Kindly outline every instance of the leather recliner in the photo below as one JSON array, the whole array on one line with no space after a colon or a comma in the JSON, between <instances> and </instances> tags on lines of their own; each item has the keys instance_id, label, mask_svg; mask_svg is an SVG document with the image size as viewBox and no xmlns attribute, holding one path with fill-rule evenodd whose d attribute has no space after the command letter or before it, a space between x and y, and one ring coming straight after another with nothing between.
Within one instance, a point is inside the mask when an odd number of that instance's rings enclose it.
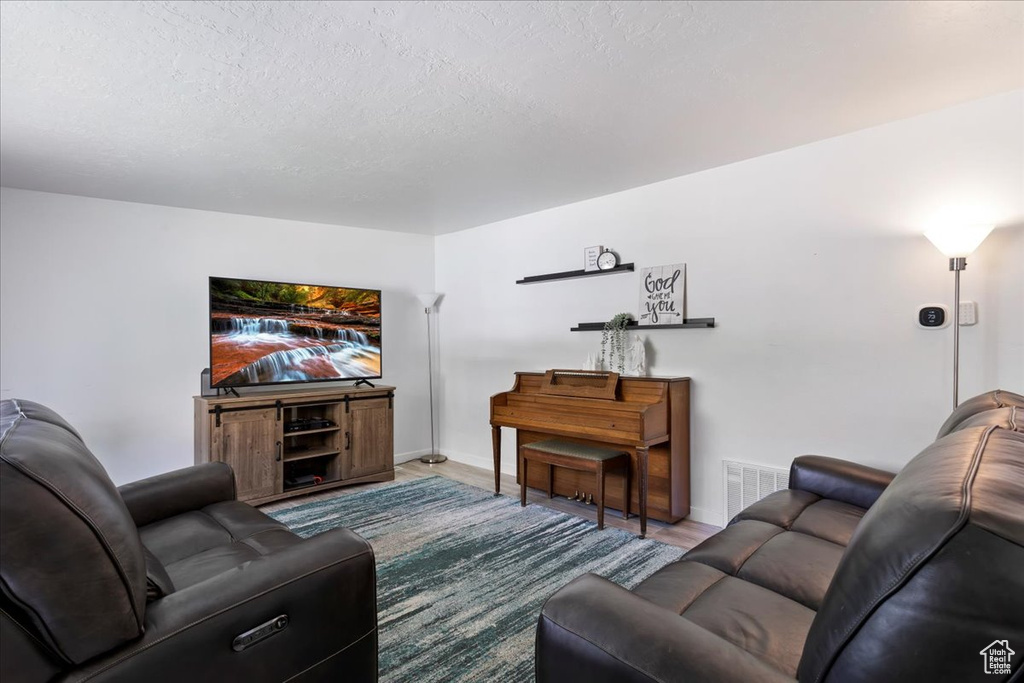
<instances>
[{"instance_id":1,"label":"leather recliner","mask_svg":"<svg viewBox=\"0 0 1024 683\"><path fill-rule=\"evenodd\" d=\"M368 542L347 529L338 529L304 540L249 505L236 501L232 468L222 463L211 463L172 472L116 488L74 429L52 410L28 401L4 400L0 420L0 678L7 683L47 681L147 681L375 681L377 677L377 626L375 560ZM266 632L249 633L266 624Z\"/></svg>"},{"instance_id":2,"label":"leather recliner","mask_svg":"<svg viewBox=\"0 0 1024 683\"><path fill-rule=\"evenodd\" d=\"M931 444L896 476L837 459L809 455L794 459L788 490L776 492L741 512L725 528L629 591L592 573L582 576L555 593L544 605L537 629L536 670L538 683L719 682L878 683L920 681L1005 681L1021 673L1024 660L1024 396L998 390L967 401L954 411ZM994 674L983 650L992 646L1011 659L1008 669Z\"/></svg>"}]
</instances>

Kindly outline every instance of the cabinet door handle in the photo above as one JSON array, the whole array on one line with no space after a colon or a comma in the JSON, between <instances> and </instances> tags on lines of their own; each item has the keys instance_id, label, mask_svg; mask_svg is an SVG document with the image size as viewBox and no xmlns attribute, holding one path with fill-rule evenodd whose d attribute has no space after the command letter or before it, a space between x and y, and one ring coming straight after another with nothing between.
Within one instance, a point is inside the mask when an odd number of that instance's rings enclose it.
<instances>
[{"instance_id":1,"label":"cabinet door handle","mask_svg":"<svg viewBox=\"0 0 1024 683\"><path fill-rule=\"evenodd\" d=\"M350 432L346 431L345 434L345 450L350 450L351 443Z\"/></svg>"},{"instance_id":2,"label":"cabinet door handle","mask_svg":"<svg viewBox=\"0 0 1024 683\"><path fill-rule=\"evenodd\" d=\"M282 461L282 442L277 440L276 445L276 461Z\"/></svg>"}]
</instances>

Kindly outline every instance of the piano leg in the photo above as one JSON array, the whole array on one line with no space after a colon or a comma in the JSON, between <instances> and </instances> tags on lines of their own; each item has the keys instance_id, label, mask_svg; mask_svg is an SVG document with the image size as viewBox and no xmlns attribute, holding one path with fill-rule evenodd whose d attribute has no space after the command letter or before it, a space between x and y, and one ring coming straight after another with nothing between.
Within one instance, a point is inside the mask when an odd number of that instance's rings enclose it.
<instances>
[{"instance_id":1,"label":"piano leg","mask_svg":"<svg viewBox=\"0 0 1024 683\"><path fill-rule=\"evenodd\" d=\"M648 448L639 446L636 450L637 456L638 486L638 493L639 499L638 503L640 516L640 539L645 538L647 525L647 500L648 478Z\"/></svg>"},{"instance_id":2,"label":"piano leg","mask_svg":"<svg viewBox=\"0 0 1024 683\"><path fill-rule=\"evenodd\" d=\"M527 475L528 461L521 453L518 455L519 469L522 477L520 487L521 507L526 507L527 501Z\"/></svg>"},{"instance_id":3,"label":"piano leg","mask_svg":"<svg viewBox=\"0 0 1024 683\"><path fill-rule=\"evenodd\" d=\"M500 494L500 475L501 453L501 428L498 426L492 426L492 446L494 466L495 490L496 495Z\"/></svg>"}]
</instances>

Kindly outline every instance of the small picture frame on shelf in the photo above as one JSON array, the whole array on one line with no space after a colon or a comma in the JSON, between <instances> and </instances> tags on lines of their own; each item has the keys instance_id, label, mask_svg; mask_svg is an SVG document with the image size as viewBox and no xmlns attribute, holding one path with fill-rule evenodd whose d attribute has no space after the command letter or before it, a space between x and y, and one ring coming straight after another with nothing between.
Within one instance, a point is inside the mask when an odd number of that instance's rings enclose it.
<instances>
[{"instance_id":1,"label":"small picture frame on shelf","mask_svg":"<svg viewBox=\"0 0 1024 683\"><path fill-rule=\"evenodd\" d=\"M598 259L603 250L601 245L584 248L584 272L591 272L599 270Z\"/></svg>"}]
</instances>

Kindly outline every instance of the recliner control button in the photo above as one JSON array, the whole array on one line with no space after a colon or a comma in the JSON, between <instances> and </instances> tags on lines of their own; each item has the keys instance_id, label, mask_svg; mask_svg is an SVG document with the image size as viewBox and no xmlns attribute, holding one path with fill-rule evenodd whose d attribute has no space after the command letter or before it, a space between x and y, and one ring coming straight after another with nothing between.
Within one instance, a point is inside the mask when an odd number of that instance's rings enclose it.
<instances>
[{"instance_id":1,"label":"recliner control button","mask_svg":"<svg viewBox=\"0 0 1024 683\"><path fill-rule=\"evenodd\" d=\"M287 627L289 620L288 615L279 615L273 619L243 633L236 637L232 643L232 649L237 652L241 651L270 636L280 632Z\"/></svg>"}]
</instances>

